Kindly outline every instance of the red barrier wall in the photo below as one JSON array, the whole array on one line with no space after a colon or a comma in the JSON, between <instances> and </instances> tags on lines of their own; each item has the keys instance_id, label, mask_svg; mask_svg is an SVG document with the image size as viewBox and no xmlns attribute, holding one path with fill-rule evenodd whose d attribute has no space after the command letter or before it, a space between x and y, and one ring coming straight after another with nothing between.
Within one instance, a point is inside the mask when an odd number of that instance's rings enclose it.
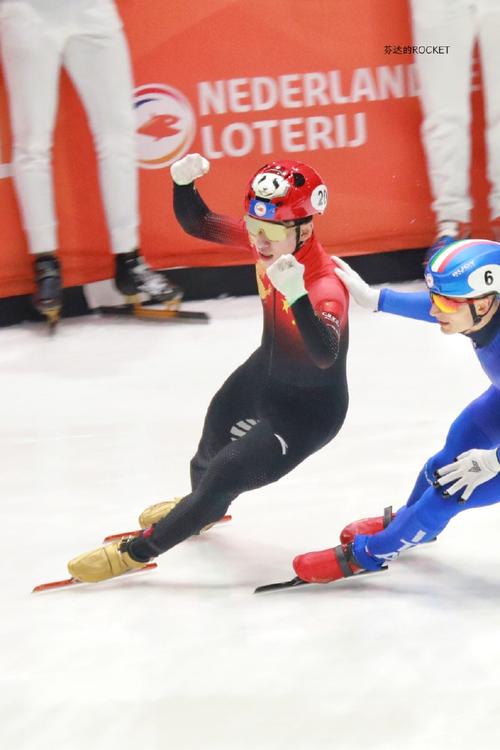
<instances>
[{"instance_id":1,"label":"red barrier wall","mask_svg":"<svg viewBox=\"0 0 500 750\"><path fill-rule=\"evenodd\" d=\"M242 212L242 196L249 174L271 157L282 156L307 161L321 173L330 190L329 212L317 220L317 231L327 249L344 255L426 246L432 238L434 227L424 156L419 137L420 115L416 74L411 54L387 54L385 47L412 43L407 3L396 0L252 0L170 0L118 0L130 45L136 82L137 143L139 152L143 251L153 267L208 266L249 262L240 253L191 239L177 226L172 209L169 163L189 150L204 153L211 161L211 173L198 184L203 196L212 209L237 215ZM112 265L97 180L94 154L84 112L68 80L63 76L54 152L54 166L65 285L76 285L112 276ZM0 297L32 291L31 270L8 169L10 146L6 94L0 82ZM474 146L472 184L475 202L474 229L478 234L487 232L482 107L479 83L474 94Z\"/></svg>"}]
</instances>

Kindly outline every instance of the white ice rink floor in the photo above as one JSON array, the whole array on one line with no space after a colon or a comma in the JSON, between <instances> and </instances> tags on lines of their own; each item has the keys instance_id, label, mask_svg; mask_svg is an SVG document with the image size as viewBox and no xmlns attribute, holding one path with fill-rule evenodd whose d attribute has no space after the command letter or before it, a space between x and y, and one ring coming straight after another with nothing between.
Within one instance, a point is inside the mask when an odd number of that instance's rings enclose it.
<instances>
[{"instance_id":1,"label":"white ice rink floor","mask_svg":"<svg viewBox=\"0 0 500 750\"><path fill-rule=\"evenodd\" d=\"M66 577L66 560L99 544L104 534L135 528L138 513L150 503L188 492L188 469L210 397L226 377L259 344L262 318L257 296L187 304L185 309L205 309L213 318L208 326L90 318L64 320L51 340L40 325L31 324L0 330L2 560L0 746L9 750L403 750L497 750L500 741L500 506L465 512L451 523L437 543L409 552L385 573L325 586L315 586L258 596L252 593L256 585L292 578L291 560L297 553L335 545L344 523L405 502L424 459L439 449L452 417L488 385L467 339L443 336L438 327L352 308L349 370L351 405L346 424L337 439L277 484L240 496L232 506L233 522L184 543L160 558L158 570L105 583L31 595L34 584Z\"/></svg>"}]
</instances>

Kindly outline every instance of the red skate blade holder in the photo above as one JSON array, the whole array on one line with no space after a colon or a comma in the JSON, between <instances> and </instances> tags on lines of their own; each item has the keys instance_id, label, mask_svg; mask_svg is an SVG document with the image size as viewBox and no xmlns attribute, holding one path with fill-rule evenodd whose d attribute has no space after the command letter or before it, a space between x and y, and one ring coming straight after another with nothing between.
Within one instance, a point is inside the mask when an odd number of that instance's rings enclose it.
<instances>
[{"instance_id":1,"label":"red skate blade holder","mask_svg":"<svg viewBox=\"0 0 500 750\"><path fill-rule=\"evenodd\" d=\"M70 586L86 583L75 578L62 579L64 580L50 582L38 585L33 588L32 593L38 593L46 591L69 587ZM149 563L140 568L130 570L124 574L126 576L157 568L157 563ZM109 581L113 579L105 579Z\"/></svg>"}]
</instances>

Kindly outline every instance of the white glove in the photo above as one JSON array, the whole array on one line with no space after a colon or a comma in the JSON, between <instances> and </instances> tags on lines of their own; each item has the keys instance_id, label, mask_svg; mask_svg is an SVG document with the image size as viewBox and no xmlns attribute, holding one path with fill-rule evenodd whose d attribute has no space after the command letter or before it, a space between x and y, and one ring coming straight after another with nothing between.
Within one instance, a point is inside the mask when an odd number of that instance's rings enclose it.
<instances>
[{"instance_id":1,"label":"white glove","mask_svg":"<svg viewBox=\"0 0 500 750\"><path fill-rule=\"evenodd\" d=\"M280 257L268 267L266 273L272 284L287 300L290 305L307 293L303 279L305 267L297 261L293 255L289 254L285 254Z\"/></svg>"},{"instance_id":2,"label":"white glove","mask_svg":"<svg viewBox=\"0 0 500 750\"><path fill-rule=\"evenodd\" d=\"M210 165L209 161L199 154L193 153L185 156L171 165L170 171L173 181L178 185L186 185L191 183L196 179L203 176L209 171Z\"/></svg>"},{"instance_id":3,"label":"white glove","mask_svg":"<svg viewBox=\"0 0 500 750\"><path fill-rule=\"evenodd\" d=\"M380 294L380 290L373 289L344 261L335 255L331 257L340 268L334 268L335 272L347 288L354 299L360 306L374 311L378 311L378 307Z\"/></svg>"},{"instance_id":4,"label":"white glove","mask_svg":"<svg viewBox=\"0 0 500 750\"><path fill-rule=\"evenodd\" d=\"M459 455L454 462L435 471L438 478L435 483L442 486L455 482L446 491L446 495L452 495L460 490L465 489L461 496L461 501L467 501L476 487L490 480L500 472L500 463L498 459L496 449L489 450L479 449L472 449Z\"/></svg>"}]
</instances>

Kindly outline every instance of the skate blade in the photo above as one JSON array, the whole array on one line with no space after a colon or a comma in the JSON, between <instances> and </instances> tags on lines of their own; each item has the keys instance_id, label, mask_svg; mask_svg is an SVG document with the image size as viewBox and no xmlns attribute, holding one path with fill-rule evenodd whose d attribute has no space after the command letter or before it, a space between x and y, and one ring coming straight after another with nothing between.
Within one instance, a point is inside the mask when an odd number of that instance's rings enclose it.
<instances>
[{"instance_id":1,"label":"skate blade","mask_svg":"<svg viewBox=\"0 0 500 750\"><path fill-rule=\"evenodd\" d=\"M141 535L144 529L135 530L121 533L112 534L107 536L103 538L103 543L109 543L123 539L128 538L133 538Z\"/></svg>"},{"instance_id":2,"label":"skate blade","mask_svg":"<svg viewBox=\"0 0 500 750\"><path fill-rule=\"evenodd\" d=\"M288 581L287 581L264 585L257 587L254 591L254 593L260 593L273 591L290 588L293 588L304 585L309 585L310 582L305 581L299 577L296 577Z\"/></svg>"},{"instance_id":3,"label":"skate blade","mask_svg":"<svg viewBox=\"0 0 500 750\"><path fill-rule=\"evenodd\" d=\"M70 586L78 585L88 583L75 578L69 578L63 580L50 582L38 585L33 588L32 593L36 593L51 590L62 588L66 588ZM130 570L123 574L124 576L158 568L157 563L148 563L142 567ZM109 581L113 579L105 579Z\"/></svg>"},{"instance_id":4,"label":"skate blade","mask_svg":"<svg viewBox=\"0 0 500 750\"><path fill-rule=\"evenodd\" d=\"M332 581L321 583L322 582L305 581L299 577L296 577L288 581L265 585L257 587L254 591L254 593L259 593L273 591L282 589L293 588L303 585L308 585L312 584L324 586L330 583L337 583L340 581L351 581L355 578L365 575L369 575L380 572L387 571L388 567L385 566L376 571L368 570L363 570L351 576L350 576Z\"/></svg>"},{"instance_id":5,"label":"skate blade","mask_svg":"<svg viewBox=\"0 0 500 750\"><path fill-rule=\"evenodd\" d=\"M131 537L135 537L139 536L143 533L145 529L140 529L127 532L112 534L107 536L103 539L103 543L109 543L120 540L124 538ZM192 535L194 536L198 536L213 527L213 526L226 523L232 520L232 515L225 515L224 517L205 528L197 534Z\"/></svg>"},{"instance_id":6,"label":"skate blade","mask_svg":"<svg viewBox=\"0 0 500 750\"><path fill-rule=\"evenodd\" d=\"M94 312L104 315L135 317L146 320L168 321L208 323L210 319L206 313L195 311L186 311L163 306L155 307L148 307L141 305L128 303L127 304L112 306L102 306L95 309Z\"/></svg>"},{"instance_id":7,"label":"skate blade","mask_svg":"<svg viewBox=\"0 0 500 750\"><path fill-rule=\"evenodd\" d=\"M198 322L205 323L209 321L209 317L205 312L187 311L179 310L180 301L177 303L164 303L164 306L152 307L153 306L133 305L133 312L134 316L140 319L161 321L166 320L172 320Z\"/></svg>"}]
</instances>

